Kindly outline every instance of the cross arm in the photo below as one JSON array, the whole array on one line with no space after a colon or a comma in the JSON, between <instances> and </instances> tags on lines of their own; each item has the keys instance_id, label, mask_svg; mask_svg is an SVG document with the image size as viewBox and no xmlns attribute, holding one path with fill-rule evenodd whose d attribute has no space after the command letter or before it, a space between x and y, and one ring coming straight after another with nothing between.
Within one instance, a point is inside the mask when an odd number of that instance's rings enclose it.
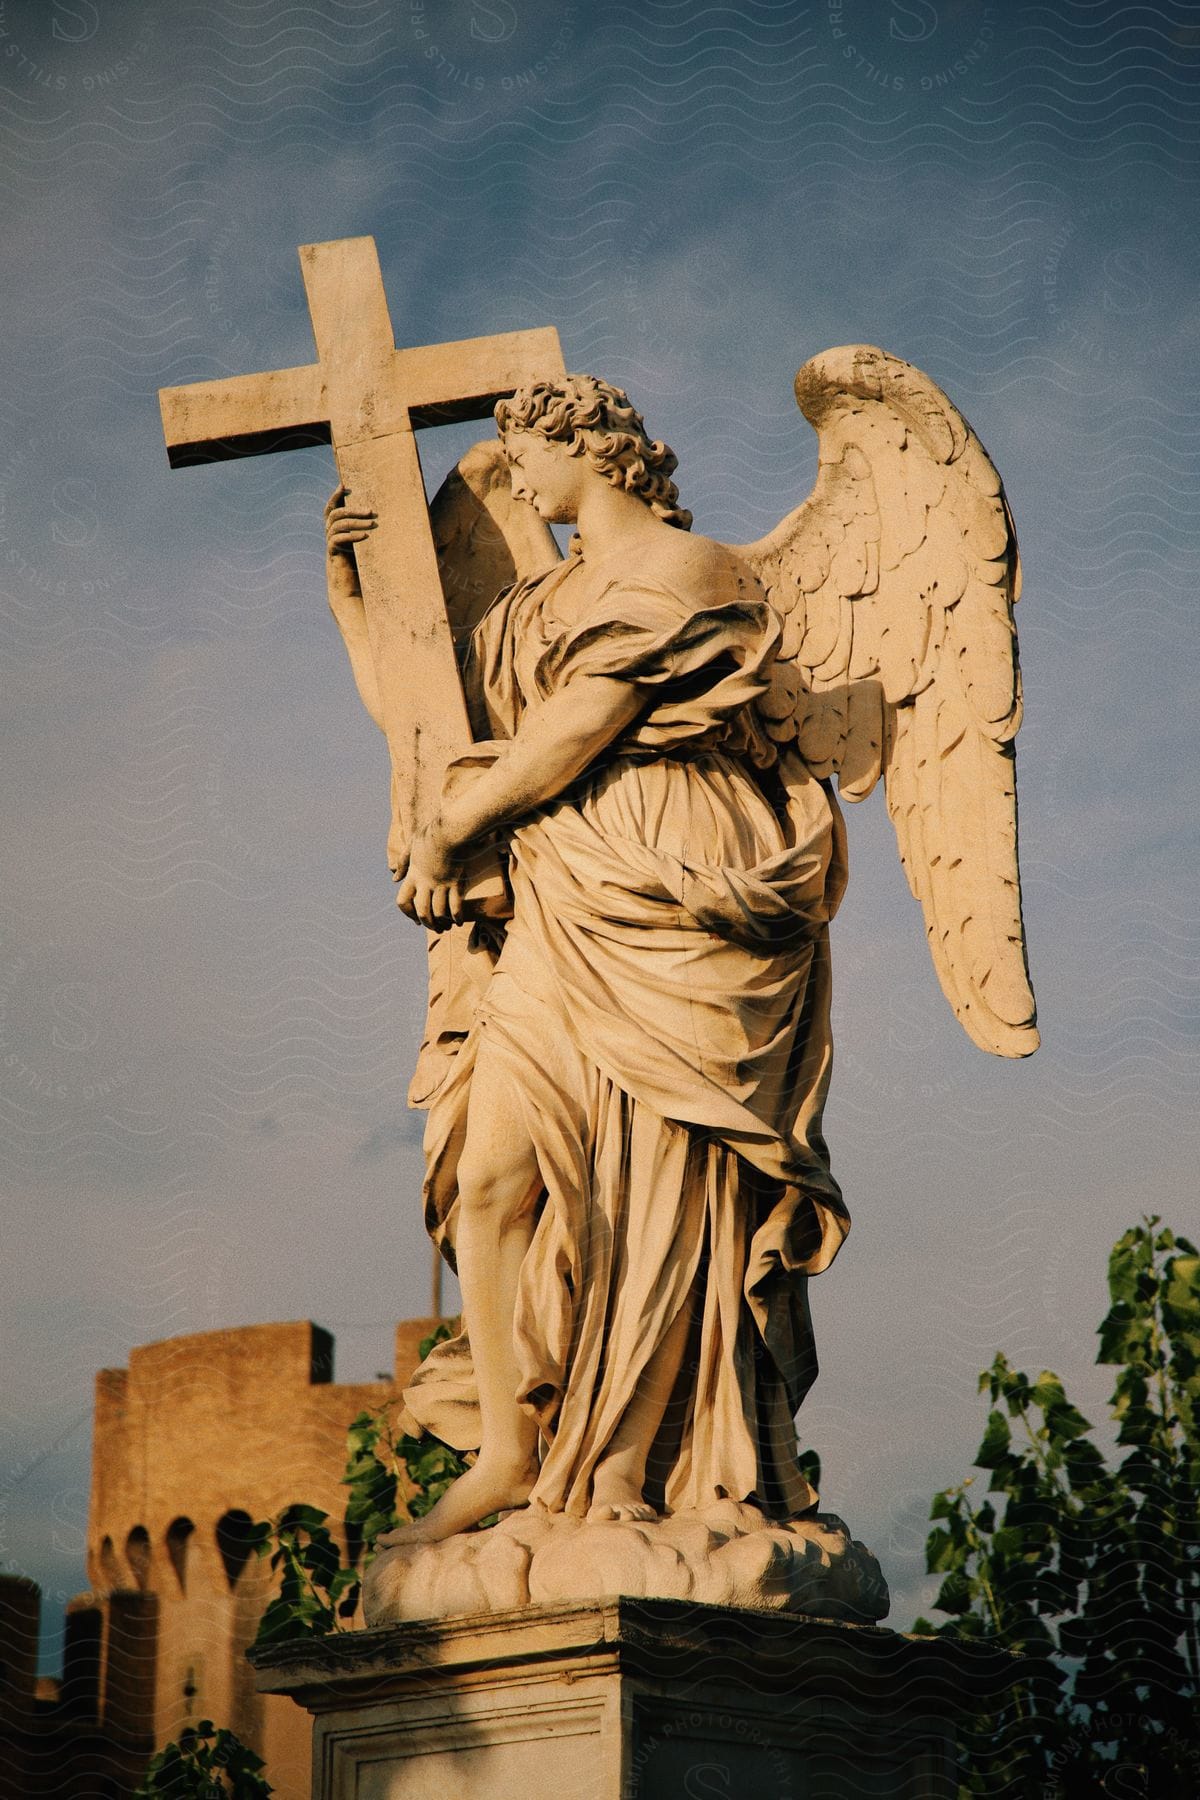
<instances>
[{"instance_id":1,"label":"cross arm","mask_svg":"<svg viewBox=\"0 0 1200 1800\"><path fill-rule=\"evenodd\" d=\"M533 370L551 377L564 373L562 353L556 328L525 329L489 338L445 342L417 350L399 349L394 352L394 373L401 391L406 394L410 422L416 427L489 418L497 401L530 380Z\"/></svg>"},{"instance_id":2,"label":"cross arm","mask_svg":"<svg viewBox=\"0 0 1200 1800\"><path fill-rule=\"evenodd\" d=\"M160 401L169 461L175 468L315 444L332 444L342 483L359 508L376 513L377 526L355 546L365 628L393 770L393 819L389 844L394 860L404 854L418 826L437 815L445 769L471 742L416 444L416 427L487 417L498 399L534 378L562 376L563 362L556 330L543 328L413 348L396 349L374 240L362 237L301 246L300 259L318 358L310 365L160 390ZM473 890L488 905L488 880L480 875Z\"/></svg>"},{"instance_id":3,"label":"cross arm","mask_svg":"<svg viewBox=\"0 0 1200 1800\"><path fill-rule=\"evenodd\" d=\"M170 467L175 468L331 442L330 415L321 368L316 364L161 389L158 394Z\"/></svg>"}]
</instances>

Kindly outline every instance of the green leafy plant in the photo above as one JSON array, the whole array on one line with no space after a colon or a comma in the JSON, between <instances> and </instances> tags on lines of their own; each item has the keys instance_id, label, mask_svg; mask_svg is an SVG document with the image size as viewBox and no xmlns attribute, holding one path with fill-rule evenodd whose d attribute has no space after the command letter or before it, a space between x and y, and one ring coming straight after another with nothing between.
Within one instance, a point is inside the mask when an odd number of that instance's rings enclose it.
<instances>
[{"instance_id":1,"label":"green leafy plant","mask_svg":"<svg viewBox=\"0 0 1200 1800\"><path fill-rule=\"evenodd\" d=\"M392 1420L394 1401L380 1408L361 1412L349 1426L346 1465L342 1480L348 1494L343 1523L349 1561L342 1563L340 1549L330 1530L328 1514L314 1507L294 1503L274 1521L260 1521L253 1529L252 1546L280 1574L280 1590L264 1611L255 1640L258 1644L305 1636L321 1636L347 1628L357 1611L363 1574L378 1536L406 1520L424 1515L471 1461L430 1435L411 1435L397 1429ZM422 1361L434 1344L452 1335L449 1325L440 1325L419 1346Z\"/></svg>"},{"instance_id":2,"label":"green leafy plant","mask_svg":"<svg viewBox=\"0 0 1200 1800\"><path fill-rule=\"evenodd\" d=\"M1110 1309L1100 1327L1099 1362L1119 1368L1111 1403L1120 1461L1112 1468L1090 1438L1092 1427L1071 1403L1057 1375L1045 1370L1034 1382L999 1355L979 1380L992 1403L975 1466L989 1473L988 1498L973 1505L973 1478L934 1497L926 1566L944 1578L934 1606L948 1618L939 1627L918 1619L915 1630L949 1637L994 1640L1024 1654L1030 1676L1002 1713L973 1722L962 1794L1142 1794L1172 1800L1200 1792L1200 1529L1197 1524L1200 1495L1200 1260L1194 1246L1149 1217L1118 1240L1109 1262Z\"/></svg>"},{"instance_id":3,"label":"green leafy plant","mask_svg":"<svg viewBox=\"0 0 1200 1800\"><path fill-rule=\"evenodd\" d=\"M342 1480L349 1493L345 1516L348 1540L356 1557L360 1544L369 1552L376 1538L403 1521L424 1516L472 1460L428 1434L412 1435L394 1429L391 1406L359 1414L348 1429L348 1459ZM433 1345L450 1335L448 1327L441 1326L419 1346L422 1360Z\"/></svg>"},{"instance_id":4,"label":"green leafy plant","mask_svg":"<svg viewBox=\"0 0 1200 1800\"><path fill-rule=\"evenodd\" d=\"M285 1510L276 1522L263 1521L254 1527L252 1542L257 1555L270 1557L271 1568L280 1574L280 1592L270 1601L260 1620L255 1643L267 1643L283 1638L324 1635L343 1628L341 1621L350 1619L356 1610L361 1584L360 1573L353 1565L343 1566L340 1551L328 1528L328 1515L316 1507L297 1503Z\"/></svg>"},{"instance_id":5,"label":"green leafy plant","mask_svg":"<svg viewBox=\"0 0 1200 1800\"><path fill-rule=\"evenodd\" d=\"M345 1564L325 1511L303 1503L293 1503L274 1520L258 1521L249 1534L250 1547L279 1574L279 1590L263 1612L255 1640L257 1644L328 1634L347 1629L358 1608L362 1576L378 1536L407 1519L423 1516L471 1461L433 1437L399 1432L392 1423L394 1400L380 1408L358 1414L349 1427L343 1483L348 1491L343 1523L349 1558ZM273 1790L257 1772L265 1764L230 1731L204 1720L157 1753L134 1800L262 1800ZM453 1326L444 1323L420 1343L421 1361L435 1344L451 1336Z\"/></svg>"},{"instance_id":6,"label":"green leafy plant","mask_svg":"<svg viewBox=\"0 0 1200 1800\"><path fill-rule=\"evenodd\" d=\"M194 1727L185 1728L178 1741L168 1744L151 1761L142 1784L136 1791L135 1800L267 1800L274 1791L260 1773L264 1761L226 1729L215 1727L210 1720L202 1720Z\"/></svg>"}]
</instances>

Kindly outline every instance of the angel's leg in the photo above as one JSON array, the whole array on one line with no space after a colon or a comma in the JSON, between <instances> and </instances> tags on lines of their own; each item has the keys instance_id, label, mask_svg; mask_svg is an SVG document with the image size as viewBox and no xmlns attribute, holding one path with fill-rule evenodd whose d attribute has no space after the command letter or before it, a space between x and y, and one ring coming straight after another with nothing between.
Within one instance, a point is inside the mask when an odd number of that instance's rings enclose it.
<instances>
[{"instance_id":1,"label":"angel's leg","mask_svg":"<svg viewBox=\"0 0 1200 1800\"><path fill-rule=\"evenodd\" d=\"M521 1267L532 1238L541 1179L512 1080L500 1059L489 1053L485 1035L472 1076L465 1144L458 1171L460 1206L456 1251L465 1318L470 1338L482 1418L482 1441L477 1462L447 1490L428 1515L379 1539L383 1545L434 1542L475 1525L488 1514L525 1504L538 1475L536 1422L516 1401L519 1382L513 1329Z\"/></svg>"},{"instance_id":2,"label":"angel's leg","mask_svg":"<svg viewBox=\"0 0 1200 1800\"><path fill-rule=\"evenodd\" d=\"M647 1457L663 1418L685 1350L692 1319L692 1304L683 1305L646 1367L633 1398L605 1454L594 1471L592 1504L587 1515L592 1520L646 1520L656 1518L656 1510L643 1499Z\"/></svg>"}]
</instances>

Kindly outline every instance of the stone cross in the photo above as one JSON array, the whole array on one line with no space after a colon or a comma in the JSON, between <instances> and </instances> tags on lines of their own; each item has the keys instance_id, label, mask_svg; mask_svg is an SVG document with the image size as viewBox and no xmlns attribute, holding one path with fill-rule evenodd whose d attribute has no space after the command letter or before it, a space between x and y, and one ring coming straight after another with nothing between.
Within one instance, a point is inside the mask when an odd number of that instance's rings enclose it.
<instances>
[{"instance_id":1,"label":"stone cross","mask_svg":"<svg viewBox=\"0 0 1200 1800\"><path fill-rule=\"evenodd\" d=\"M299 253L318 356L314 364L159 390L163 427L172 468L329 442L354 507L376 511L379 525L355 549L393 774L392 850L436 811L446 763L470 746L471 737L440 580L415 437L416 427L488 417L496 401L532 379L562 376L564 367L557 331L549 327L414 348L396 349L374 239L362 237L301 246Z\"/></svg>"}]
</instances>

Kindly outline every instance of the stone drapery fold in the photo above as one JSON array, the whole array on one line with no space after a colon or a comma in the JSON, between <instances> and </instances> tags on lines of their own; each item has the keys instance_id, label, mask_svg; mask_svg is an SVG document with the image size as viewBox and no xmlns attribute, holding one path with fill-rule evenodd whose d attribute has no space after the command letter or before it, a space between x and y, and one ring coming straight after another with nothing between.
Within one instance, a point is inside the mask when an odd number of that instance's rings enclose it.
<instances>
[{"instance_id":1,"label":"stone drapery fold","mask_svg":"<svg viewBox=\"0 0 1200 1800\"><path fill-rule=\"evenodd\" d=\"M794 1515L816 1499L797 1467L793 1416L816 1373L806 1283L831 1262L849 1227L820 1128L830 1066L828 922L844 884L844 839L833 795L793 757L771 769L751 711L778 643L778 622L752 577L732 560L719 591L696 596L613 582L576 618L561 593L570 565L505 593L478 629L470 670L475 723L494 734L447 776L459 782L500 753L526 708L595 673L639 683L648 706L607 757L511 835L513 912L495 968L474 942L461 1036L450 1034L427 1124L426 1216L451 1262L472 1075L480 1055L499 1058L513 1081L545 1190L513 1322L523 1401L541 1423L544 1456L534 1498L554 1510L586 1511L594 1472L681 1312L688 1320L666 1417L649 1449L650 1494L676 1511L728 1496ZM431 1354L405 1394L411 1412L439 1437L466 1449L480 1434L466 1334Z\"/></svg>"}]
</instances>

